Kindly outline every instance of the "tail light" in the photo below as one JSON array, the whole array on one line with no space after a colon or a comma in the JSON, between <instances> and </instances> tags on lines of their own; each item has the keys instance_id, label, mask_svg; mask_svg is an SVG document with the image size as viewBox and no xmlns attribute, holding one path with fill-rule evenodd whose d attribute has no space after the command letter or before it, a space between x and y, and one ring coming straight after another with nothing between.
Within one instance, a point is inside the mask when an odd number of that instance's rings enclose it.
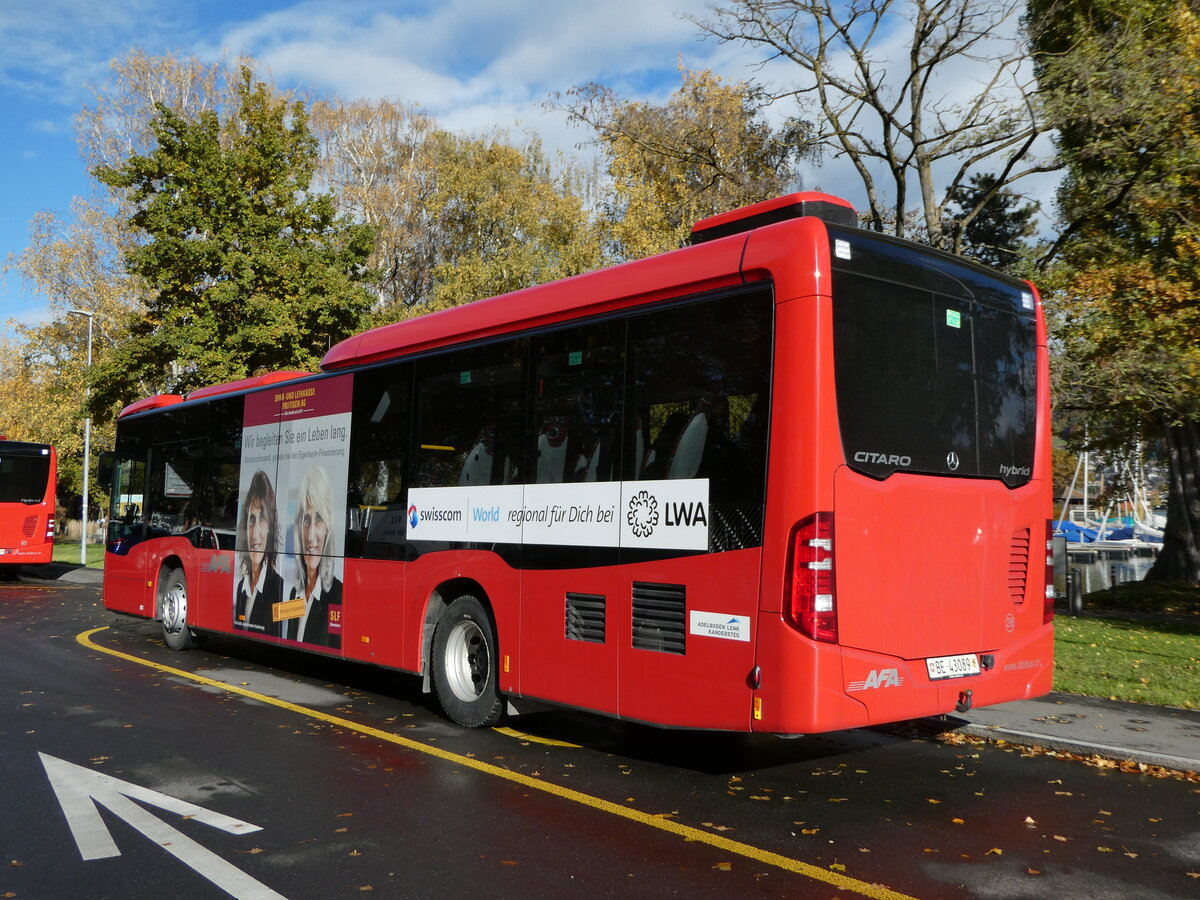
<instances>
[{"instance_id":1,"label":"tail light","mask_svg":"<svg viewBox=\"0 0 1200 900\"><path fill-rule=\"evenodd\" d=\"M1054 614L1055 590L1054 548L1053 525L1053 520L1046 520L1046 539L1045 578L1043 614L1043 623L1048 624L1053 620Z\"/></svg>"},{"instance_id":2,"label":"tail light","mask_svg":"<svg viewBox=\"0 0 1200 900\"><path fill-rule=\"evenodd\" d=\"M819 511L798 523L793 530L791 539L785 616L794 627L814 640L835 643L837 639L837 620L834 579L834 542L833 513Z\"/></svg>"},{"instance_id":3,"label":"tail light","mask_svg":"<svg viewBox=\"0 0 1200 900\"><path fill-rule=\"evenodd\" d=\"M45 541L53 541L55 534L55 523L54 514L47 515Z\"/></svg>"}]
</instances>

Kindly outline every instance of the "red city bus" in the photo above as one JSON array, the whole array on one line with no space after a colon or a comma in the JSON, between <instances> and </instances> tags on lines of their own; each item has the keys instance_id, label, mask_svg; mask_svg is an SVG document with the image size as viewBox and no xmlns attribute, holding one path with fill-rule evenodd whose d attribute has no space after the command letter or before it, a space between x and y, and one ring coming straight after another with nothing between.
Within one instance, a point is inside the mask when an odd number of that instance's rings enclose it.
<instances>
[{"instance_id":1,"label":"red city bus","mask_svg":"<svg viewBox=\"0 0 1200 900\"><path fill-rule=\"evenodd\" d=\"M0 568L28 564L44 564L52 561L55 527L56 451L51 445L7 440L0 436Z\"/></svg>"},{"instance_id":2,"label":"red city bus","mask_svg":"<svg viewBox=\"0 0 1200 900\"><path fill-rule=\"evenodd\" d=\"M104 587L108 609L161 619L168 645L188 648L203 632L223 632L418 673L454 721L476 727L540 701L666 726L795 734L884 723L1043 694L1052 686L1052 580L1046 548L1051 502L1047 354L1040 300L1032 286L929 248L860 229L847 202L824 194L795 194L699 222L688 248L368 331L332 347L317 374L282 373L134 402L119 416Z\"/></svg>"}]
</instances>

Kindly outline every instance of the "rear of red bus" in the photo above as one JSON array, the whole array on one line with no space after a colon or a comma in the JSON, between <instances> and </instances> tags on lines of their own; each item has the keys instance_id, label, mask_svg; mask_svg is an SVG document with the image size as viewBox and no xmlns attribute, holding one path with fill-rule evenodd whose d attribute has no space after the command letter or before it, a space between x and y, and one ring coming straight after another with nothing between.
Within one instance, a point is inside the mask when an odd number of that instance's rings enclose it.
<instances>
[{"instance_id":1,"label":"rear of red bus","mask_svg":"<svg viewBox=\"0 0 1200 900\"><path fill-rule=\"evenodd\" d=\"M1045 694L1051 687L1053 648L1048 519L1051 507L1047 351L1040 300L1031 286L929 248L807 218L758 229L747 237L745 277L771 279L776 293L776 340L761 613L757 631L753 730L800 733L897 721Z\"/></svg>"},{"instance_id":2,"label":"rear of red bus","mask_svg":"<svg viewBox=\"0 0 1200 900\"><path fill-rule=\"evenodd\" d=\"M11 566L52 562L55 521L56 454L53 447L43 444L0 440L0 566Z\"/></svg>"}]
</instances>

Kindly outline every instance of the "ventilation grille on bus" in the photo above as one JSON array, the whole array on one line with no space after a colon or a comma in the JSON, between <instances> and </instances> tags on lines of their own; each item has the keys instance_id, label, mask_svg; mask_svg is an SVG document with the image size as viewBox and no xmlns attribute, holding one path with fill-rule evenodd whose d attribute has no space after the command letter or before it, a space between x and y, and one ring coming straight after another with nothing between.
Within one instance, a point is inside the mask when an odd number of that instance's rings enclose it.
<instances>
[{"instance_id":1,"label":"ventilation grille on bus","mask_svg":"<svg viewBox=\"0 0 1200 900\"><path fill-rule=\"evenodd\" d=\"M1008 587L1010 598L1013 602L1018 604L1023 603L1025 598L1030 548L1030 529L1025 529L1014 534L1011 543L1008 570Z\"/></svg>"},{"instance_id":2,"label":"ventilation grille on bus","mask_svg":"<svg viewBox=\"0 0 1200 900\"><path fill-rule=\"evenodd\" d=\"M605 643L606 597L602 595L572 593L568 592L566 598L565 635L566 639L600 643Z\"/></svg>"},{"instance_id":3,"label":"ventilation grille on bus","mask_svg":"<svg viewBox=\"0 0 1200 900\"><path fill-rule=\"evenodd\" d=\"M685 653L686 618L685 589L683 585L634 582L632 604L633 623L632 644L634 648L679 654Z\"/></svg>"},{"instance_id":4,"label":"ventilation grille on bus","mask_svg":"<svg viewBox=\"0 0 1200 900\"><path fill-rule=\"evenodd\" d=\"M24 521L22 529L22 532L26 538L33 538L36 532L38 518L36 515L27 517Z\"/></svg>"}]
</instances>

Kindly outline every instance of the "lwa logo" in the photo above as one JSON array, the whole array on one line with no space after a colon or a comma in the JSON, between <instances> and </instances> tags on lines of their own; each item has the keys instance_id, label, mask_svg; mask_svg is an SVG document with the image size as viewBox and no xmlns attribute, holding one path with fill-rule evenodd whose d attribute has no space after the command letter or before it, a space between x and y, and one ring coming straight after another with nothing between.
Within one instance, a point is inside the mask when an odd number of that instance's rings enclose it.
<instances>
[{"instance_id":1,"label":"lwa logo","mask_svg":"<svg viewBox=\"0 0 1200 900\"><path fill-rule=\"evenodd\" d=\"M660 521L660 504L657 497L646 490L641 490L631 497L628 504L626 521L634 535L639 538L648 538L653 534ZM668 500L661 504L663 526L669 528L679 526L687 528L708 526L707 515L705 505L701 500Z\"/></svg>"}]
</instances>

